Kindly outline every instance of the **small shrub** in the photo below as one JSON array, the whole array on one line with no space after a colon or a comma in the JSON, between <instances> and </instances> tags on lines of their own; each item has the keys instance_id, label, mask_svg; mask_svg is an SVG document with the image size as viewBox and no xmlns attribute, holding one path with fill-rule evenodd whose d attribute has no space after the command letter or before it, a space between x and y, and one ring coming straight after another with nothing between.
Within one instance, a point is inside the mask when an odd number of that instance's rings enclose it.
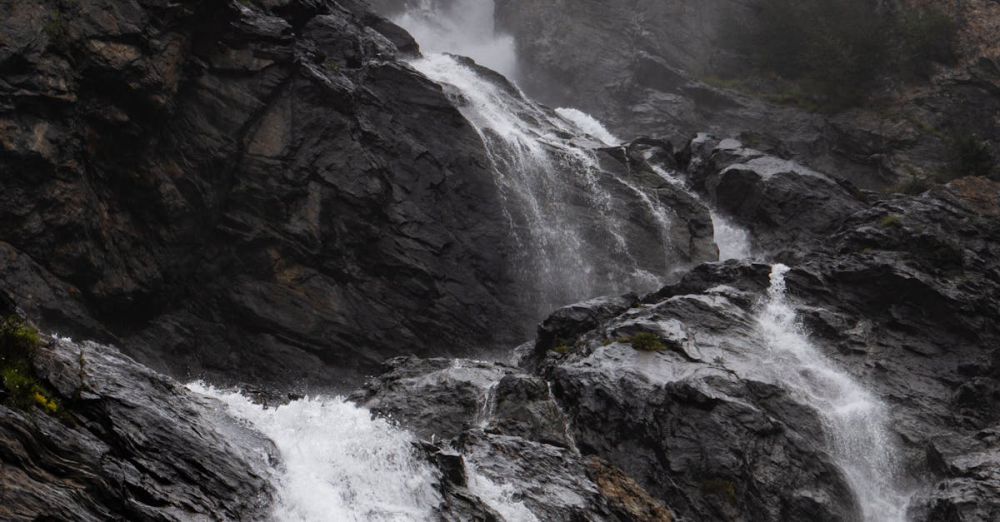
<instances>
[{"instance_id":1,"label":"small shrub","mask_svg":"<svg viewBox=\"0 0 1000 522\"><path fill-rule=\"evenodd\" d=\"M564 355L572 352L572 347L565 343L561 343L556 346L552 349L553 352Z\"/></svg>"},{"instance_id":2,"label":"small shrub","mask_svg":"<svg viewBox=\"0 0 1000 522\"><path fill-rule=\"evenodd\" d=\"M894 189L897 192L909 195L918 195L923 193L930 189L933 184L928 179L911 174L911 178Z\"/></svg>"},{"instance_id":3,"label":"small shrub","mask_svg":"<svg viewBox=\"0 0 1000 522\"><path fill-rule=\"evenodd\" d=\"M28 363L33 359L35 351L40 344L41 340L38 332L18 317L13 316L0 320L0 368L16 367Z\"/></svg>"},{"instance_id":4,"label":"small shrub","mask_svg":"<svg viewBox=\"0 0 1000 522\"><path fill-rule=\"evenodd\" d=\"M636 335L626 340L635 350L647 352L659 352L666 351L667 347L657 335L647 332L636 334Z\"/></svg>"},{"instance_id":5,"label":"small shrub","mask_svg":"<svg viewBox=\"0 0 1000 522\"><path fill-rule=\"evenodd\" d=\"M950 64L955 62L957 55L956 47L958 31L958 25L951 17L934 7L920 9L905 9L900 13L897 27L900 49L898 53L900 73L904 76L928 77L932 73L932 63Z\"/></svg>"},{"instance_id":6,"label":"small shrub","mask_svg":"<svg viewBox=\"0 0 1000 522\"><path fill-rule=\"evenodd\" d=\"M947 177L941 181L946 182L959 177L972 176L990 177L993 172L995 165L989 146L985 141L979 139L974 135L965 134L952 137L950 145L951 167Z\"/></svg>"}]
</instances>

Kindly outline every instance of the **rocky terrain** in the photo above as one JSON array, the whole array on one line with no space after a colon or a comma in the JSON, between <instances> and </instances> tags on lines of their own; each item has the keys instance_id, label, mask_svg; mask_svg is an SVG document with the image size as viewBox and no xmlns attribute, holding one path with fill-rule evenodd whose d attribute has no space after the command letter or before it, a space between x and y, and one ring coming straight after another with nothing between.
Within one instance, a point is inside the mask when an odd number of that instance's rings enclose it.
<instances>
[{"instance_id":1,"label":"rocky terrain","mask_svg":"<svg viewBox=\"0 0 1000 522\"><path fill-rule=\"evenodd\" d=\"M592 300L560 310L541 324L536 342L521 348L520 367L462 361L403 359L390 361L387 372L356 395L356 400L429 438L452 439L457 447L488 434L537 442L559 452L567 446L627 474L647 494L686 520L858 520L862 514L841 471L817 440L823 440L823 421L764 364L771 356L756 317L769 288L770 265L732 261L702 265L654 294ZM1000 280L996 265L1000 184L971 178L922 195L867 201L813 171L742 147L739 143L702 136L679 154L693 180L709 179L705 193L754 230L758 244L792 267L787 277L789 295L811 342L828 358L870 387L891 406L891 438L904 449L902 465L914 494L908 509L910 520L991 520L1000 515L999 478L994 471L1000 457L996 406L1000 393L996 324ZM548 477L571 477L575 472L556 469L527 448L510 453L494 448L488 455L532 460L534 470L498 471L496 477L513 477L528 506L545 496L528 479L540 466ZM636 348L636 337L650 334L661 346L651 352ZM532 510L543 519L572 520L571 514L550 514L547 505ZM602 513L591 501L573 508L582 513ZM483 450L472 450L464 458L479 466ZM742 190L730 192L721 188L738 182ZM802 196L789 205L789 190Z\"/></svg>"},{"instance_id":2,"label":"rocky terrain","mask_svg":"<svg viewBox=\"0 0 1000 522\"><path fill-rule=\"evenodd\" d=\"M14 339L4 324L0 361L6 386L0 394L0 518L11 521L52 520L106 521L111 520L263 520L273 497L271 473L279 458L271 441L228 416L220 414L221 404L192 394L174 380L145 368L110 346L47 337L39 339L33 355L32 373L43 385L33 384L34 403L41 396L46 410L13 406L8 395L24 393L12 385L9 348ZM4 303L5 314L14 312Z\"/></svg>"},{"instance_id":3,"label":"rocky terrain","mask_svg":"<svg viewBox=\"0 0 1000 522\"><path fill-rule=\"evenodd\" d=\"M354 2L267 1L255 2L67 2L56 1L6 4L2 25L0 108L3 147L0 246L5 289L45 330L117 343L142 362L173 373L270 384L344 385L396 353L463 353L473 349L502 348L523 340L538 319L536 281L525 281L524 247L517 244L521 218L507 206L477 131L459 112L461 101L402 62L418 48L406 32ZM714 259L705 215L687 211L680 217L693 225L675 230L682 262ZM626 222L622 235L652 251L660 238L646 224ZM578 222L599 220L581 193L563 195ZM618 259L604 259L590 268L614 275ZM637 196L618 187L614 198L633 208ZM664 260L646 258L636 262L662 273ZM606 167L619 172L624 167L607 157ZM662 196L668 204L685 195Z\"/></svg>"},{"instance_id":4,"label":"rocky terrain","mask_svg":"<svg viewBox=\"0 0 1000 522\"><path fill-rule=\"evenodd\" d=\"M865 188L888 188L917 178L934 177L947 170L954 154L952 142L959 136L973 135L989 144L994 159L1000 156L997 117L1000 106L1000 58L995 47L995 28L1000 15L994 1L974 0L943 8L960 21L959 60L954 66L939 66L929 80L892 87L877 93L869 104L832 114L807 110L781 101L788 87L765 82L748 90L719 79L728 72L745 70L747 59L721 45L731 30L731 21L749 18L757 2L722 0L699 2L644 0L612 4L589 0L572 4L545 0L497 0L496 7L498 28L513 35L518 47L519 80L528 93L549 104L579 107L605 120L613 130L627 137L645 134L684 139L700 131L743 140L763 150L797 160L821 171L832 172ZM890 2L905 10L926 2Z\"/></svg>"},{"instance_id":5,"label":"rocky terrain","mask_svg":"<svg viewBox=\"0 0 1000 522\"><path fill-rule=\"evenodd\" d=\"M872 190L898 181L900 164L929 165L942 158L924 135L900 127L869 134L864 109L835 116L811 114L696 81L697 64L717 59L709 34L730 2L639 2L629 16L606 16L596 2L496 2L499 23L524 51L523 87L549 101L579 105L608 118L619 132L651 135L610 148L529 99L506 79L464 58L443 61L498 97L488 107L457 79L436 81L408 32L353 0L178 1L47 0L0 5L0 492L0 518L14 520L281 520L334 511L326 496L381 508L352 515L370 520L527 521L840 521L989 522L1000 514L1000 182L967 176L913 195ZM966 36L980 57L943 72L905 109L995 132L996 91L988 43ZM546 211L516 213L503 164L506 149L569 179ZM552 251L557 268L576 273L572 253L585 258L601 294L538 316L545 282L532 277ZM568 256L532 235L533 215L565 219L578 242ZM350 465L363 475L387 471L405 486L403 493L312 473L325 466ZM748 233L751 258L718 262L722 220ZM177 384L193 377L242 386L244 406L208 398L205 386ZM294 392L343 393L367 423ZM481 123L497 107L510 111L515 140ZM301 441L319 422L342 431L316 432L332 440ZM381 1L374 6L387 15L406 2ZM640 288L631 275L644 270L657 276ZM581 41L621 43L588 53ZM541 91L556 80L574 91ZM374 446L393 433L394 449ZM401 499L426 485L431 494Z\"/></svg>"}]
</instances>

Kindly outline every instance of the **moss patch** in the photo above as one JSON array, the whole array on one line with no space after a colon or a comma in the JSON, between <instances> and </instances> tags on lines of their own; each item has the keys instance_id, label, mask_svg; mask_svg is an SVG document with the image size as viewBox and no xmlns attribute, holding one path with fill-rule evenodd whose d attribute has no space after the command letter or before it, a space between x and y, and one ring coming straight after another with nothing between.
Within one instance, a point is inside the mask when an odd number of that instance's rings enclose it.
<instances>
[{"instance_id":1,"label":"moss patch","mask_svg":"<svg viewBox=\"0 0 1000 522\"><path fill-rule=\"evenodd\" d=\"M711 495L726 500L732 505L736 505L738 501L736 484L732 481L723 479L710 479L702 482L702 492L706 495Z\"/></svg>"},{"instance_id":2,"label":"moss patch","mask_svg":"<svg viewBox=\"0 0 1000 522\"><path fill-rule=\"evenodd\" d=\"M891 214L884 217L880 220L881 227L886 228L897 228L902 227L902 220L901 216L895 214Z\"/></svg>"},{"instance_id":3,"label":"moss patch","mask_svg":"<svg viewBox=\"0 0 1000 522\"><path fill-rule=\"evenodd\" d=\"M669 350L667 346L657 335L647 332L643 332L623 340L631 345L633 349L646 352L661 352Z\"/></svg>"},{"instance_id":4,"label":"moss patch","mask_svg":"<svg viewBox=\"0 0 1000 522\"><path fill-rule=\"evenodd\" d=\"M18 317L13 316L3 319L0 323L0 378L7 393L6 403L17 408L26 410L37 407L50 414L60 413L60 405L54 394L47 389L34 375L33 362L37 350L41 343L39 332Z\"/></svg>"}]
</instances>

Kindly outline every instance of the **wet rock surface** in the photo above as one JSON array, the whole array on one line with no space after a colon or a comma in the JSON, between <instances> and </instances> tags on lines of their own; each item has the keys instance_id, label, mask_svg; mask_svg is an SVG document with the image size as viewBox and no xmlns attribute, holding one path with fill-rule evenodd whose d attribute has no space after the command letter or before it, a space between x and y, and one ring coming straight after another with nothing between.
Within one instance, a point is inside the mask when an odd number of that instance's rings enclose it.
<instances>
[{"instance_id":1,"label":"wet rock surface","mask_svg":"<svg viewBox=\"0 0 1000 522\"><path fill-rule=\"evenodd\" d=\"M330 384L401 351L424 353L464 343L479 346L500 342L518 328L517 312L498 298L510 282L499 254L512 246L479 138L437 86L399 61L403 32L352 2L138 2L125 9L97 1L16 3L6 6L2 30L13 37L0 54L5 80L0 89L4 173L0 235L31 276L5 282L5 291L22 296L24 308L38 310L41 327L78 336L114 340L148 364L178 373L234 378L252 382Z\"/></svg>"},{"instance_id":2,"label":"wet rock surface","mask_svg":"<svg viewBox=\"0 0 1000 522\"><path fill-rule=\"evenodd\" d=\"M524 371L500 364L402 359L391 362L391 371L371 382L360 400L367 405L392 404L391 416L427 436L445 432L467 463L536 502L545 502L530 478L538 469L504 459L527 455L547 470L547 452L568 448L607 463L679 516L699 520L860 520L862 507L826 443L829 427L816 409L789 387L783 372L799 371L775 359L757 318L771 282L769 264L731 261L697 266L676 282L646 296L595 299L559 310L541 324L535 344L519 350ZM869 203L852 198L857 209L847 215L831 214L823 232L805 227L784 241L809 248L781 248L781 240L772 242L772 256L792 266L786 277L789 299L809 340L835 367L851 375L889 405L889 442L901 448L900 487L912 492L907 515L910 520L991 520L997 516L996 403L1000 374L996 374L998 294L996 209L1000 209L1000 186L985 180L968 179L918 196L892 196ZM822 187L840 197L851 197L841 184L824 179ZM525 501L532 511L558 518L559 509ZM644 335L657 339L659 348L642 350L635 340ZM590 479L607 500L607 489L591 466ZM784 165L780 171L806 176L798 165ZM586 482L572 482L571 491L592 491ZM455 414L448 404L467 405ZM731 166L722 163L709 178ZM579 476L571 468L555 473Z\"/></svg>"},{"instance_id":3,"label":"wet rock surface","mask_svg":"<svg viewBox=\"0 0 1000 522\"><path fill-rule=\"evenodd\" d=\"M14 521L45 520L145 520L168 521L205 520L265 520L272 497L271 472L279 464L273 443L224 414L221 404L193 394L172 379L153 372L120 353L117 349L89 342L78 343L64 339L47 339L34 360L38 377L54 389L61 404L55 415L33 407L25 411L0 403L0 519Z\"/></svg>"},{"instance_id":4,"label":"wet rock surface","mask_svg":"<svg viewBox=\"0 0 1000 522\"><path fill-rule=\"evenodd\" d=\"M640 304L578 336L570 350L550 350L541 367L569 418L580 451L600 455L621 468L683 516L728 520L854 519L857 515L851 496L821 445L823 429L814 411L789 395L761 362L768 359L751 315L768 284L769 266L730 262L699 266L678 282L644 298ZM876 391L891 406L893 438L904 448L906 469L914 492L909 515L915 520L990 520L996 516L996 478L991 467L996 458L997 329L993 318L998 314L997 221L977 202L987 198L1000 205L998 185L978 184L993 196L966 198L965 182L919 196L888 198L849 216L825 241L806 252L787 249L776 254L793 267L786 281L809 339L830 359ZM662 339L664 352L648 353L635 350L628 339L641 330ZM687 345L697 346L698 358L692 357Z\"/></svg>"},{"instance_id":5,"label":"wet rock surface","mask_svg":"<svg viewBox=\"0 0 1000 522\"><path fill-rule=\"evenodd\" d=\"M586 79L554 67L553 72L632 130L674 136L768 119L771 129L742 141L700 135L684 146L646 137L609 150L587 138L552 134L550 143L584 140L597 157L600 184L628 214L627 235L663 246L635 260L607 247L600 252L605 279L614 263L651 267L671 283L650 293L595 298L552 312L512 364L445 358L523 342L532 316L517 285L516 244L481 135L463 115L461 93L430 81L402 60L419 52L410 35L353 1L264 0L259 2L52 1L3 5L0 57L0 309L7 316L17 307L46 330L117 343L143 363L179 375L254 382L252 395L281 404L287 387L344 387L392 356L350 399L419 436L423 453L439 472L443 520L792 520L853 521L862 518L860 500L828 447L823 415L787 387L760 329L758 315L775 261L787 264L787 297L816 350L890 406L890 442L902 448L902 486L913 493L907 515L916 522L985 522L1000 519L1000 267L1000 184L967 177L916 196L874 194L845 183L896 168L890 155L903 150L917 164L938 162L941 152L900 126L887 135L870 132L858 114L829 118L771 106L702 84L676 67L707 59L696 26L661 28L693 37L657 51L635 48L610 56L560 55L534 39L524 49L537 64L596 65ZM273 501L274 444L223 413L220 407L103 344L47 339L32 368L63 402L62 415L8 407L11 391L0 386L0 519L251 520L264 517ZM995 75L987 65L928 95L930 117L953 122L973 106L995 108ZM751 232L762 262L700 263L718 258L708 204ZM596 231L599 220L578 178L569 216ZM505 27L522 29L536 2L497 2ZM650 200L669 211L665 237L653 223ZM462 59L514 97L521 96L513 84ZM592 18L608 6L587 0L570 14ZM592 30L615 33L623 21L602 15ZM729 6L722 0L691 8L695 13ZM956 104L933 105L949 92L962 95ZM590 243L604 248L607 238L594 231ZM608 84L606 72L624 75L620 84ZM807 158L813 169L786 158Z\"/></svg>"},{"instance_id":6,"label":"wet rock surface","mask_svg":"<svg viewBox=\"0 0 1000 522\"><path fill-rule=\"evenodd\" d=\"M516 232L525 225L506 207L481 137L459 110L462 100L404 63L419 52L414 40L403 30L354 1L170 2L141 1L120 9L105 0L51 1L5 5L0 30L9 37L0 53L0 168L5 172L0 193L3 288L46 330L116 343L147 365L176 374L287 387L355 386L385 358L401 354L450 355L514 345L528 337L541 312L524 303L540 301L526 282ZM673 211L669 254L659 247L662 238L631 187L619 181L629 176L625 165L602 152L600 184L632 222L621 236L644 246L633 262L663 272L669 263L696 263L714 259L706 209L652 178L630 180ZM582 223L598 222L582 183L567 200ZM623 263L595 248L583 254L596 260L595 279L607 280ZM586 238L604 248L607 237ZM491 81L508 82L490 71Z\"/></svg>"},{"instance_id":7,"label":"wet rock surface","mask_svg":"<svg viewBox=\"0 0 1000 522\"><path fill-rule=\"evenodd\" d=\"M816 171L797 163L761 152L732 139L719 140L709 135L699 134L680 154L692 187L707 197L719 211L729 216L749 231L758 249L770 251L789 245L804 248L813 241L822 240L846 219L866 206L860 191L847 182Z\"/></svg>"},{"instance_id":8,"label":"wet rock surface","mask_svg":"<svg viewBox=\"0 0 1000 522\"><path fill-rule=\"evenodd\" d=\"M614 466L598 458L583 458L577 450L563 415L545 380L508 365L471 360L423 359L408 357L389 360L386 373L369 381L364 388L351 396L354 401L394 420L432 443L431 460L440 468L445 479L445 505L441 508L445 519L467 520L472 519L492 520L491 516L500 516L499 520L616 520L673 521L670 510ZM464 405L460 411L451 405ZM442 460L438 455L451 455Z\"/></svg>"}]
</instances>

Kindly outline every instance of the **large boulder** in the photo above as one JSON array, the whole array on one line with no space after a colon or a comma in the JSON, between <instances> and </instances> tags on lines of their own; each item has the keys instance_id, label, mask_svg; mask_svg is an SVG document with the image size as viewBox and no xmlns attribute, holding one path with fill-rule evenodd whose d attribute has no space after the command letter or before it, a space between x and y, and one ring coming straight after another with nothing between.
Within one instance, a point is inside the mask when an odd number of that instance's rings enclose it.
<instances>
[{"instance_id":1,"label":"large boulder","mask_svg":"<svg viewBox=\"0 0 1000 522\"><path fill-rule=\"evenodd\" d=\"M773 251L792 246L801 249L804 245L823 238L834 230L851 215L867 206L859 191L846 182L813 170L800 164L761 152L732 139L721 140L702 134L692 140L680 155L685 164L690 185L709 199L719 211L729 216L749 231L757 248L766 251Z\"/></svg>"}]
</instances>

